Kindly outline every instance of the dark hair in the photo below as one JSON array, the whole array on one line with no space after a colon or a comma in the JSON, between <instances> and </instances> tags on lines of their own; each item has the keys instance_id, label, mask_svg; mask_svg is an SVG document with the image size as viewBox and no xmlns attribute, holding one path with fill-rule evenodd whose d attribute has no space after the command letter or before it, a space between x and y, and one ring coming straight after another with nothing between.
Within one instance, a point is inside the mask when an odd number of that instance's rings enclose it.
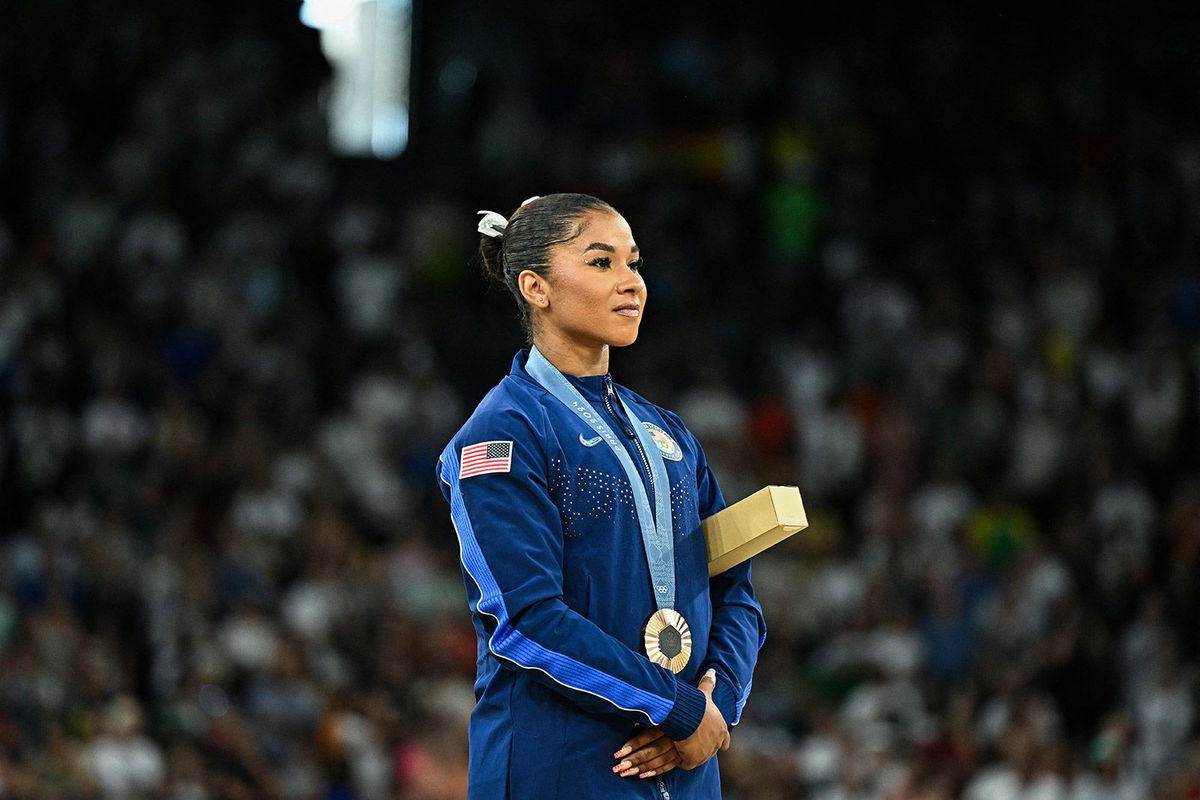
<instances>
[{"instance_id":1,"label":"dark hair","mask_svg":"<svg viewBox=\"0 0 1200 800\"><path fill-rule=\"evenodd\" d=\"M580 234L580 217L596 209L618 214L610 204L591 195L575 193L557 193L531 199L511 213L502 236L496 237L480 234L479 256L485 274L507 287L517 301L522 327L529 342L533 339L532 318L528 303L520 292L517 277L523 270L531 270L544 278L550 271L550 252L553 247L570 241Z\"/></svg>"}]
</instances>

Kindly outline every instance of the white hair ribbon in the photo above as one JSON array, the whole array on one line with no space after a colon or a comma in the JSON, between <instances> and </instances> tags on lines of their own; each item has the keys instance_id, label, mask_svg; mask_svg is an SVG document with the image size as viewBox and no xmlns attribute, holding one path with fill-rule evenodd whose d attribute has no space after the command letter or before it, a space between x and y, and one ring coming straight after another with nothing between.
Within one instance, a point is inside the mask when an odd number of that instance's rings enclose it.
<instances>
[{"instance_id":1,"label":"white hair ribbon","mask_svg":"<svg viewBox=\"0 0 1200 800\"><path fill-rule=\"evenodd\" d=\"M522 207L540 198L540 196L532 196L525 200L521 203L521 207Z\"/></svg>"},{"instance_id":2,"label":"white hair ribbon","mask_svg":"<svg viewBox=\"0 0 1200 800\"><path fill-rule=\"evenodd\" d=\"M477 228L478 232L487 236L495 238L499 238L503 236L508 223L507 219L501 215L493 211L487 211L481 210L476 213L484 215L479 221Z\"/></svg>"}]
</instances>

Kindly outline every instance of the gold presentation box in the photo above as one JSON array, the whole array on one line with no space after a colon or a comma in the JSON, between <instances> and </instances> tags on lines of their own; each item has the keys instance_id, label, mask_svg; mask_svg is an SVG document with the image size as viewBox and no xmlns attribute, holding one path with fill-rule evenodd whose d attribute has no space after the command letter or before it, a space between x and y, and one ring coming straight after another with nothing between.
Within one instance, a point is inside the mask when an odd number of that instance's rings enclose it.
<instances>
[{"instance_id":1,"label":"gold presentation box","mask_svg":"<svg viewBox=\"0 0 1200 800\"><path fill-rule=\"evenodd\" d=\"M710 577L720 573L765 550L808 526L807 519L798 487L794 486L769 485L704 520L702 524L709 554L708 571Z\"/></svg>"}]
</instances>

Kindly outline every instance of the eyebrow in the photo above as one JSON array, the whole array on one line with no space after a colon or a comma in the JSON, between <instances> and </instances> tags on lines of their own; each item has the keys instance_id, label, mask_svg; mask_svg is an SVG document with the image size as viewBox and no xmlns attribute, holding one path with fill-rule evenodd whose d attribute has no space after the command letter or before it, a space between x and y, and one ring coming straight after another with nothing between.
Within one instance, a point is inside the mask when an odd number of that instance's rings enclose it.
<instances>
[{"instance_id":1,"label":"eyebrow","mask_svg":"<svg viewBox=\"0 0 1200 800\"><path fill-rule=\"evenodd\" d=\"M587 246L584 252L592 250L600 250L611 253L615 253L615 248L607 243L596 242ZM631 252L637 253L641 250L635 243L631 248Z\"/></svg>"}]
</instances>

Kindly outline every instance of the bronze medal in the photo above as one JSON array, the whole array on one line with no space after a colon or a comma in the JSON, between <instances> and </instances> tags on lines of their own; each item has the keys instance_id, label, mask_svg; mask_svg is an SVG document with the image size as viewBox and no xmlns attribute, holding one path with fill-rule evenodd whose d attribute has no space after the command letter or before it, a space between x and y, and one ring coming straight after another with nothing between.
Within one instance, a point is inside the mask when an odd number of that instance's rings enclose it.
<instances>
[{"instance_id":1,"label":"bronze medal","mask_svg":"<svg viewBox=\"0 0 1200 800\"><path fill-rule=\"evenodd\" d=\"M692 646L692 637L687 622L681 614L673 609L665 608L657 611L650 616L644 627L644 645L646 653L650 660L677 674L683 670L690 658Z\"/></svg>"}]
</instances>

